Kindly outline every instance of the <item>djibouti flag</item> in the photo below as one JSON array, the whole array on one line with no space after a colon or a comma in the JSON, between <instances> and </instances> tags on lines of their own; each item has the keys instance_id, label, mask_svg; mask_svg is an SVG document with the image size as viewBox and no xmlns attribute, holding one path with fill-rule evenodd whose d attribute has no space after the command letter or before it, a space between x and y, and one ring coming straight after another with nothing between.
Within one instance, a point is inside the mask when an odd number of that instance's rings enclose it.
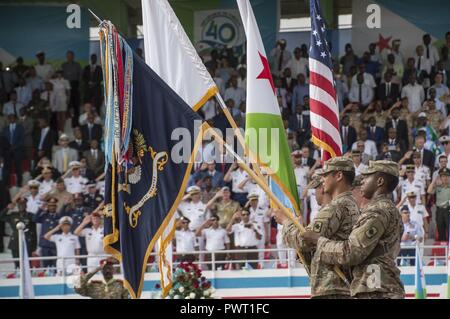
<instances>
[{"instance_id":1,"label":"djibouti flag","mask_svg":"<svg viewBox=\"0 0 450 319\"><path fill-rule=\"evenodd\" d=\"M416 254L415 258L416 262L415 281L415 285L416 289L415 294L415 299L427 299L426 285L424 272L423 267L423 261L419 243L417 243L416 246Z\"/></svg>"},{"instance_id":2,"label":"djibouti flag","mask_svg":"<svg viewBox=\"0 0 450 319\"><path fill-rule=\"evenodd\" d=\"M285 206L294 209L295 213L299 214L299 199L292 161L283 121L275 92L276 92L270 69L269 63L256 20L251 6L248 0L237 0L247 39L247 90L246 113L246 143L250 152L257 157L259 163L268 169L268 173L276 185L275 189L271 187L275 195L284 203L286 198L290 204Z\"/></svg>"}]
</instances>

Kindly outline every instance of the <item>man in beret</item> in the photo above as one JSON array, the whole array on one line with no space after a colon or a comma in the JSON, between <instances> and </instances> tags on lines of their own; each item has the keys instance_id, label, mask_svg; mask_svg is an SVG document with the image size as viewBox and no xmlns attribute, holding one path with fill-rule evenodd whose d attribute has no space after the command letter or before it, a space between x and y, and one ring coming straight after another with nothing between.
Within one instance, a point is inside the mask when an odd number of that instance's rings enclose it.
<instances>
[{"instance_id":1,"label":"man in beret","mask_svg":"<svg viewBox=\"0 0 450 319\"><path fill-rule=\"evenodd\" d=\"M108 259L103 261L102 264L93 271L85 275L81 275L79 283L75 285L74 290L82 296L89 297L93 299L130 299L130 296L128 292L124 287L123 281L114 278L114 268L115 260ZM104 281L98 280L89 280L96 275L101 270Z\"/></svg>"},{"instance_id":2,"label":"man in beret","mask_svg":"<svg viewBox=\"0 0 450 319\"><path fill-rule=\"evenodd\" d=\"M371 200L362 211L348 238L344 239L331 240L315 232L310 230L300 236L310 245L316 246L317 251L315 255L324 264L352 268L352 280L350 290L351 296L360 299L403 299L405 295L404 287L400 279L400 272L395 262L400 250L400 242L403 231L403 223L398 210L389 197L397 186L399 175L397 163L389 161L370 161L368 170L363 174L362 191L364 197Z\"/></svg>"},{"instance_id":3,"label":"man in beret","mask_svg":"<svg viewBox=\"0 0 450 319\"><path fill-rule=\"evenodd\" d=\"M439 241L446 241L446 237L449 231L450 205L449 207L450 197L450 186L449 182L450 170L446 168L442 168L439 172L440 179L433 180L428 189L428 194L433 195L431 194L436 194L436 221ZM437 181L440 181L440 185L437 184Z\"/></svg>"},{"instance_id":4,"label":"man in beret","mask_svg":"<svg viewBox=\"0 0 450 319\"><path fill-rule=\"evenodd\" d=\"M323 171L321 175L323 184L324 192L330 195L332 199L328 205L322 207L314 221L307 227L308 231L320 237L327 238L331 240L346 240L351 232L353 226L357 221L359 214L359 209L351 193L352 185L355 175L354 163L351 159L343 157L337 157L326 162ZM284 240L290 247L303 252L307 264L310 260L310 270L311 292L312 298L337 299L350 298L350 291L343 279L338 276L329 265L320 260L320 255L315 250L315 246L305 242L298 228L286 217L281 212L277 211L275 217L278 223L283 224L283 236ZM349 278L351 268L347 266L342 269L347 278Z\"/></svg>"}]
</instances>

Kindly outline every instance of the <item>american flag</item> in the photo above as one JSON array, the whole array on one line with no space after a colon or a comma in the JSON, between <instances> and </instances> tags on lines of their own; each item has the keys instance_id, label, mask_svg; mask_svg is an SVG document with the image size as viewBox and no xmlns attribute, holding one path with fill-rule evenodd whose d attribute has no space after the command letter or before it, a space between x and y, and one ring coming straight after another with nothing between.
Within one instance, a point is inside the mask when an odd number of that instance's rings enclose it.
<instances>
[{"instance_id":1,"label":"american flag","mask_svg":"<svg viewBox=\"0 0 450 319\"><path fill-rule=\"evenodd\" d=\"M342 142L340 134L339 117L339 112L333 74L332 60L326 35L326 28L325 21L321 13L319 0L310 0L311 24L311 41L309 62L310 74L310 106L312 137L312 142L322 149L322 159L325 161L333 157L342 156Z\"/></svg>"}]
</instances>

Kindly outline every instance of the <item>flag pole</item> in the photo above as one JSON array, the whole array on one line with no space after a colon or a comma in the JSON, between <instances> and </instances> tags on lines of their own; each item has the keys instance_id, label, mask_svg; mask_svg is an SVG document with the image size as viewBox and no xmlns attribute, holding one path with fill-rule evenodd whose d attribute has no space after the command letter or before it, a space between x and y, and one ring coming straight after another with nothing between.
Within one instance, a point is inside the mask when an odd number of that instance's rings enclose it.
<instances>
[{"instance_id":1,"label":"flag pole","mask_svg":"<svg viewBox=\"0 0 450 319\"><path fill-rule=\"evenodd\" d=\"M249 157L255 171L258 176L265 182L257 159L256 157L246 146L245 140L241 133L241 132L230 112L228 107L227 107L225 102L219 92L215 96L228 121L232 127L235 134L239 142L244 150L244 154Z\"/></svg>"},{"instance_id":2,"label":"flag pole","mask_svg":"<svg viewBox=\"0 0 450 319\"><path fill-rule=\"evenodd\" d=\"M103 20L98 17L89 7L88 10L99 23L100 24L104 23L103 22Z\"/></svg>"},{"instance_id":3,"label":"flag pole","mask_svg":"<svg viewBox=\"0 0 450 319\"><path fill-rule=\"evenodd\" d=\"M223 141L223 139L214 129L209 126L207 130L211 131L211 133L215 138L215 139L221 146L226 148L237 160L239 166L247 172L255 181L266 193L270 198L280 209L283 213L298 229L303 234L306 230L293 215L291 211L281 203L281 202L273 193L263 179L256 175L256 174L245 162L238 154L236 154L231 146ZM335 264L334 270L339 277L343 280L346 285L351 286L345 275L339 267ZM304 266L308 270L303 254L298 254Z\"/></svg>"},{"instance_id":4,"label":"flag pole","mask_svg":"<svg viewBox=\"0 0 450 319\"><path fill-rule=\"evenodd\" d=\"M25 277L24 250L23 244L24 238L24 234L25 224L22 222L18 222L20 223L17 223L16 227L18 231L19 252L19 256L20 278L20 286L19 295L20 299L25 299L24 296Z\"/></svg>"}]
</instances>

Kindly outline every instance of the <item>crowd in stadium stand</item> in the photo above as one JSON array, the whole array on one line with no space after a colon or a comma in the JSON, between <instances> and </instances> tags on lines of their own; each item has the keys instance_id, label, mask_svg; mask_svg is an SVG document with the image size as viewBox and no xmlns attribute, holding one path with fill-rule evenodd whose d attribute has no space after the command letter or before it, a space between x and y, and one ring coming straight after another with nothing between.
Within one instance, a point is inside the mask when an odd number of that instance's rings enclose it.
<instances>
[{"instance_id":1,"label":"crowd in stadium stand","mask_svg":"<svg viewBox=\"0 0 450 319\"><path fill-rule=\"evenodd\" d=\"M45 52L38 52L33 66L25 65L22 58L8 68L0 65L0 237L10 237L9 245L13 258L18 256L16 221L20 218L28 221L27 243L30 256L56 256L93 255L88 261L66 260L66 263L81 263L91 269L99 265L97 255L102 255L102 221L105 159L102 148L104 110L102 69L96 56L92 54L90 64L83 69L69 50L66 61L56 69L45 61ZM402 215L405 227L401 245L408 247L419 241L432 240L443 242L447 240L450 205L450 91L450 31L442 47L434 47L428 34L419 39L415 52L401 53L401 39L392 40L392 48L380 52L374 43L369 44L366 52L354 52L350 43L345 46L345 55L334 61L334 71L340 115L343 152L354 161L355 168L355 195L362 207L366 203L357 192L362 172L371 160L389 159L399 163L401 182L392 196ZM266 263L252 262L269 257L263 253L220 254L221 250L239 249L286 248L281 238L280 226L272 218L268 197L246 172L233 163L219 163L210 154L211 144L204 143L200 151L200 160L195 164L185 196L177 211L177 229L174 240L175 259L209 261L210 254L193 255L188 253L195 250L220 252L215 256L219 268L267 267ZM314 189L307 187L315 171L321 167L320 152L312 143L309 110L309 94L308 47L304 43L290 53L285 40L280 40L270 53L275 87L291 150L304 224L311 222L319 210ZM232 49L214 50L203 58L237 124L245 129L246 89L246 56L236 56ZM212 98L199 112L209 122L224 133L231 126L216 101ZM279 250L274 267L286 267L288 258L286 251ZM44 260L40 266L61 269L67 266L53 260ZM401 256L414 256L414 249L404 248ZM230 265L229 260L250 260L250 262ZM0 253L6 249L0 239ZM404 260L403 264L413 264L412 260Z\"/></svg>"}]
</instances>

